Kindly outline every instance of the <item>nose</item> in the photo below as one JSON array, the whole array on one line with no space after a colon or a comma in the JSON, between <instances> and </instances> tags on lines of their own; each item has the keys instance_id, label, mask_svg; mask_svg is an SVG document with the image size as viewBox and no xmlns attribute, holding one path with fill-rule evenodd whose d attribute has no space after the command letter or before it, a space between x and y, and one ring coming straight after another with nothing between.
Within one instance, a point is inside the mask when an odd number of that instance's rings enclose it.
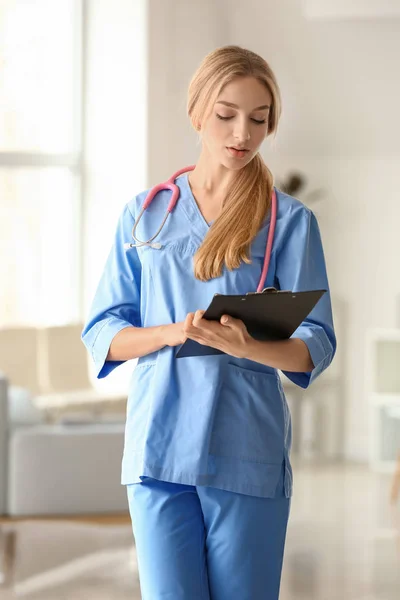
<instances>
[{"instance_id":1,"label":"nose","mask_svg":"<svg viewBox=\"0 0 400 600\"><path fill-rule=\"evenodd\" d=\"M234 132L234 136L238 142L238 143L243 144L249 140L250 139L250 135L249 126L247 120L243 119L244 120L241 119L237 121Z\"/></svg>"}]
</instances>

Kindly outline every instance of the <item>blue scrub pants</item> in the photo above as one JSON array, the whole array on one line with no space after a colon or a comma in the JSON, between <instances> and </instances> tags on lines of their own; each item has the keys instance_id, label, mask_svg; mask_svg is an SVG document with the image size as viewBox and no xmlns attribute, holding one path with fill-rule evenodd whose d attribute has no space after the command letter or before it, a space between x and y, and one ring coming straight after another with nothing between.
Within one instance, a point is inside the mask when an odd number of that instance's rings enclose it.
<instances>
[{"instance_id":1,"label":"blue scrub pants","mask_svg":"<svg viewBox=\"0 0 400 600\"><path fill-rule=\"evenodd\" d=\"M290 510L290 499L283 494L283 473L275 498L264 498L240 494L210 487L184 485L146 478L140 483L127 486L130 513L136 546L142 600L278 600L287 524Z\"/></svg>"}]
</instances>

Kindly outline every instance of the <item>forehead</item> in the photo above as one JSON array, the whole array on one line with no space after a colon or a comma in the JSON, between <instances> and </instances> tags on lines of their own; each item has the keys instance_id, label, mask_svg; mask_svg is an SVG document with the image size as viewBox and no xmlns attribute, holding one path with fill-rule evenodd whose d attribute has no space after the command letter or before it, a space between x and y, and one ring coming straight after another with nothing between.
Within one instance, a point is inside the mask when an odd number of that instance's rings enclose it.
<instances>
[{"instance_id":1,"label":"forehead","mask_svg":"<svg viewBox=\"0 0 400 600\"><path fill-rule=\"evenodd\" d=\"M221 100L234 103L240 106L242 105L247 108L248 106L255 107L266 104L271 105L272 99L272 95L264 83L253 77L238 77L233 80L223 87L216 101L221 101Z\"/></svg>"}]
</instances>

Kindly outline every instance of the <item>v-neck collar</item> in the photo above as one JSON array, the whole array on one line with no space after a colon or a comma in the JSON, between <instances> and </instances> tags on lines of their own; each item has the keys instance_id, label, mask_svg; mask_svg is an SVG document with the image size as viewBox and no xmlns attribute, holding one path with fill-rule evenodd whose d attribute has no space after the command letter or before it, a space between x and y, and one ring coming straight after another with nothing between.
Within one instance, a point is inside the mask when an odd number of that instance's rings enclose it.
<instances>
[{"instance_id":1,"label":"v-neck collar","mask_svg":"<svg viewBox=\"0 0 400 600\"><path fill-rule=\"evenodd\" d=\"M181 203L181 207L186 216L191 223L203 238L209 230L213 222L208 223L201 212L192 192L188 179L189 172L186 172L176 180L177 185L181 184L181 191L185 197ZM264 226L270 223L271 211L268 211L263 223ZM275 193L277 193L277 188L274 186Z\"/></svg>"},{"instance_id":2,"label":"v-neck collar","mask_svg":"<svg viewBox=\"0 0 400 600\"><path fill-rule=\"evenodd\" d=\"M199 207L193 194L188 180L188 173L184 173L177 181L181 181L185 192L185 196L187 196L188 201L182 201L182 208L188 218L193 225L197 225L203 237L207 232L208 232L213 222L208 223L201 212Z\"/></svg>"}]
</instances>

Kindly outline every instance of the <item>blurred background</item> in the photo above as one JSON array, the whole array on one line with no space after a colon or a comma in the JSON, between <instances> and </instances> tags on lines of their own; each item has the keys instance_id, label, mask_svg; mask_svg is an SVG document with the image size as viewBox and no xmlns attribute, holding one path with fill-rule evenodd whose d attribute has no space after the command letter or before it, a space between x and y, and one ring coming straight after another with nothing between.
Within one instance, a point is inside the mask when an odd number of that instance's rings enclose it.
<instances>
[{"instance_id":1,"label":"blurred background","mask_svg":"<svg viewBox=\"0 0 400 600\"><path fill-rule=\"evenodd\" d=\"M185 110L187 86L202 57L218 46L237 43L262 55L271 64L282 90L283 113L276 139L266 141L261 153L274 174L276 186L289 191L314 211L321 227L332 297L339 351L331 367L306 392L284 381L293 421L294 491L281 588L281 599L391 600L400 597L400 265L399 253L400 81L397 73L400 50L400 1L394 0L171 0L0 0L0 372L0 598L120 598L140 599L136 562L124 488L119 485L127 388L134 361L122 365L105 380L96 381L79 335L111 244L120 210L136 193L163 180L182 167L195 163L199 152L196 133L191 129Z\"/></svg>"}]
</instances>

